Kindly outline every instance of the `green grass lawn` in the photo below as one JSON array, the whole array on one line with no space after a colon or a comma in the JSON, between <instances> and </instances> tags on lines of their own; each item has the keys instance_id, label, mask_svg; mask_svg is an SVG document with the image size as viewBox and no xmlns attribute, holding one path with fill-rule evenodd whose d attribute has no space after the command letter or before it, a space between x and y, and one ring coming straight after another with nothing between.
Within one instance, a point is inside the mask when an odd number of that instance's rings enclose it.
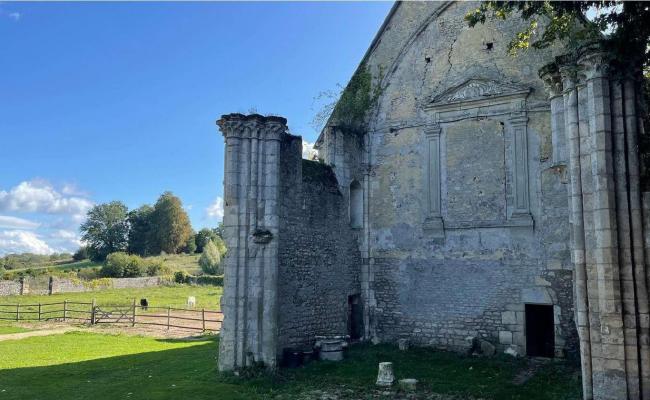
<instances>
[{"instance_id":1,"label":"green grass lawn","mask_svg":"<svg viewBox=\"0 0 650 400\"><path fill-rule=\"evenodd\" d=\"M219 375L216 370L217 337L206 337L195 341L167 340L142 337L116 336L77 332L68 334L0 342L0 399L91 399L95 400L112 399L305 399L304 394L314 391L339 391L339 398L354 399L370 398L373 393L378 361L393 361L397 378L412 377L420 380L420 393L450 393L462 396L471 395L488 399L562 400L580 399L580 383L574 368L559 362L542 367L532 379L520 387L512 383L513 376L525 366L526 361L500 357L490 359L466 357L422 348L401 352L393 346L356 345L350 350L346 361L338 363L314 362L304 368L282 371L274 376L257 373L248 378Z\"/></svg>"},{"instance_id":2,"label":"green grass lawn","mask_svg":"<svg viewBox=\"0 0 650 400\"><path fill-rule=\"evenodd\" d=\"M16 333L20 333L30 331L30 329L8 325L0 325L0 335Z\"/></svg>"},{"instance_id":3,"label":"green grass lawn","mask_svg":"<svg viewBox=\"0 0 650 400\"><path fill-rule=\"evenodd\" d=\"M98 304L123 305L130 305L135 298L138 304L141 298L147 298L150 306L160 306L185 307L188 296L196 296L197 308L219 309L219 301L222 291L222 287L212 286L194 286L173 284L175 285L140 288L98 290L90 292L72 293L59 293L51 295L39 295L5 296L0 298L0 304L12 304L19 303L23 304L34 303L46 303L61 302L65 300L76 302L91 302L94 297Z\"/></svg>"}]
</instances>

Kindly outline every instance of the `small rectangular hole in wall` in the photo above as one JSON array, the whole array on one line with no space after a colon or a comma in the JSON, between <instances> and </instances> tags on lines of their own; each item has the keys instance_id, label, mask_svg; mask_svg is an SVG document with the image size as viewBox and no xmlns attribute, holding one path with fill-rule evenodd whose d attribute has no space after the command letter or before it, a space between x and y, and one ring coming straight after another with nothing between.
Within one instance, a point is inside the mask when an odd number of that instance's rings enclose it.
<instances>
[{"instance_id":1,"label":"small rectangular hole in wall","mask_svg":"<svg viewBox=\"0 0 650 400\"><path fill-rule=\"evenodd\" d=\"M528 356L535 357L554 357L555 340L554 318L553 305L525 304L525 318L526 352Z\"/></svg>"}]
</instances>

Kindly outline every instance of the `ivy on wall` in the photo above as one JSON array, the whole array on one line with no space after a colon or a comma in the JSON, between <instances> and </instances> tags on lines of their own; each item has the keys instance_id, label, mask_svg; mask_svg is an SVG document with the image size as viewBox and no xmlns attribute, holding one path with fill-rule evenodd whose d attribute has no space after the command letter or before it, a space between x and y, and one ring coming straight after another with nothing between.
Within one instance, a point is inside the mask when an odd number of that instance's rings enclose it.
<instances>
[{"instance_id":1,"label":"ivy on wall","mask_svg":"<svg viewBox=\"0 0 650 400\"><path fill-rule=\"evenodd\" d=\"M381 92L378 86L373 84L373 78L371 73L365 65L361 65L352 77L348 84L342 92L338 101L335 106L330 120L332 124L336 126L345 132L354 134L360 137L363 135L368 113L376 103Z\"/></svg>"}]
</instances>

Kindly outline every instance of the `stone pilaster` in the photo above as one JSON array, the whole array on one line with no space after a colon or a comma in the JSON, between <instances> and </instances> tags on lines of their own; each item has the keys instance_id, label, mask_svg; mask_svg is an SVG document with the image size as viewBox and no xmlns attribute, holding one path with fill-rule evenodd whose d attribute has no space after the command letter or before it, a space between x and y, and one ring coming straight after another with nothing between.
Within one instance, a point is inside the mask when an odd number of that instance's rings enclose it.
<instances>
[{"instance_id":1,"label":"stone pilaster","mask_svg":"<svg viewBox=\"0 0 650 400\"><path fill-rule=\"evenodd\" d=\"M650 354L648 331L648 308L647 271L644 250L643 211L639 190L638 117L636 109L636 85L629 79L610 76L609 63L603 52L593 48L584 52L576 64L571 57L559 58L563 95L564 132L554 132L558 129L557 116L552 112L553 139L565 133L567 139L570 182L569 195L572 230L572 259L574 264L576 320L580 341L584 399L650 399ZM552 98L557 90L548 68L544 77Z\"/></svg>"},{"instance_id":2,"label":"stone pilaster","mask_svg":"<svg viewBox=\"0 0 650 400\"><path fill-rule=\"evenodd\" d=\"M633 378L627 378L632 372L626 364L625 341L625 332L623 321L618 239L618 221L616 213L616 187L613 154L610 93L607 62L602 53L591 53L582 58L580 62L585 70L587 87L589 128L591 140L591 166L594 186L593 197L593 215L595 242L594 248L600 324L600 354L592 354L592 362L594 393L596 399L614 399L627 398Z\"/></svg>"},{"instance_id":3,"label":"stone pilaster","mask_svg":"<svg viewBox=\"0 0 650 400\"><path fill-rule=\"evenodd\" d=\"M225 238L229 251L224 262L224 292L222 298L222 308L224 319L220 336L219 370L231 370L261 362L271 368L276 367L277 343L277 294L280 175L280 141L286 130L286 119L278 117L265 117L258 115L229 114L223 116L217 123L226 141L224 181L224 222Z\"/></svg>"},{"instance_id":4,"label":"stone pilaster","mask_svg":"<svg viewBox=\"0 0 650 400\"><path fill-rule=\"evenodd\" d=\"M561 74L563 123L562 130L566 135L568 150L569 172L570 179L569 190L569 204L572 233L572 260L574 264L574 282L575 316L580 343L583 391L586 399L592 398L591 342L590 337L590 323L586 265L585 260L585 235L581 173L581 153L578 108L577 78L575 67L567 66L560 70ZM561 129L557 122L552 125L552 129ZM552 109L551 114L552 118L557 118ZM557 90L556 86L552 84L551 88ZM554 133L553 138L560 136ZM554 92L550 92L553 97Z\"/></svg>"},{"instance_id":5,"label":"stone pilaster","mask_svg":"<svg viewBox=\"0 0 650 400\"><path fill-rule=\"evenodd\" d=\"M540 74L549 95L549 99L551 111L552 154L552 160L554 165L566 165L568 161L567 137L566 137L564 116L565 112L564 107L564 101L562 79L557 67L554 64L543 70Z\"/></svg>"}]
</instances>

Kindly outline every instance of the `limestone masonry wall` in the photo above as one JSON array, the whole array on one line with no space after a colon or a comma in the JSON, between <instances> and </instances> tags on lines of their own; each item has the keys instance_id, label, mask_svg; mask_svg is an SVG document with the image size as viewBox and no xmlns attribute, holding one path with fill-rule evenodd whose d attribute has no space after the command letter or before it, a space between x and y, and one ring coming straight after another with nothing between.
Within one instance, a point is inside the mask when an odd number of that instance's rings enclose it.
<instances>
[{"instance_id":1,"label":"limestone masonry wall","mask_svg":"<svg viewBox=\"0 0 650 400\"><path fill-rule=\"evenodd\" d=\"M345 335L348 331L348 296L360 294L359 277L361 261L355 231L349 227L347 206L331 168L320 162L301 160L301 141L299 137L287 136L282 143L281 188L281 204L278 295L280 312L278 324L279 340L279 350L290 347L313 345L317 335Z\"/></svg>"}]
</instances>

